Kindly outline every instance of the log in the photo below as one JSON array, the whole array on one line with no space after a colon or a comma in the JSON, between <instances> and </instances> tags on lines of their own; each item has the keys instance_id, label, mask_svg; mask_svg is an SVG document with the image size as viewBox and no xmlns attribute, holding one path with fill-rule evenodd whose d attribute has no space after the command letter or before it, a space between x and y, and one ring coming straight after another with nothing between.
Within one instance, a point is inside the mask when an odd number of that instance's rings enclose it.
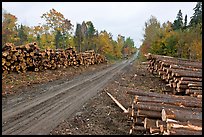
<instances>
[{"instance_id":1,"label":"log","mask_svg":"<svg viewBox=\"0 0 204 137\"><path fill-rule=\"evenodd\" d=\"M180 106L191 107L195 107L202 108L202 104L200 99L200 102L198 99L197 102L192 100L189 103L189 100L185 100L177 98L162 98L143 96L137 96L136 94L135 98L135 102L153 102L157 103L170 104ZM193 98L195 97L190 97ZM196 97L195 99L197 99Z\"/></svg>"},{"instance_id":2,"label":"log","mask_svg":"<svg viewBox=\"0 0 204 137\"><path fill-rule=\"evenodd\" d=\"M137 116L141 116L149 118L161 119L161 115L162 117L161 112L154 111L142 110L137 110Z\"/></svg>"},{"instance_id":3,"label":"log","mask_svg":"<svg viewBox=\"0 0 204 137\"><path fill-rule=\"evenodd\" d=\"M202 69L202 63L200 62L195 61L193 62L188 60L184 61L182 61L178 58L174 58L173 60L165 59L160 59L160 60L162 64L162 66L166 66L170 67L170 65L179 65L184 67L191 68Z\"/></svg>"},{"instance_id":4,"label":"log","mask_svg":"<svg viewBox=\"0 0 204 137\"><path fill-rule=\"evenodd\" d=\"M202 108L186 107L180 106L169 104L160 103L156 102L137 102L137 103L134 107L135 110L139 109L151 111L156 111L161 112L163 108L174 108L180 110L186 110L191 111L202 112Z\"/></svg>"},{"instance_id":5,"label":"log","mask_svg":"<svg viewBox=\"0 0 204 137\"><path fill-rule=\"evenodd\" d=\"M146 132L146 129L142 126L137 126L137 125L133 127L132 130L136 131L145 132ZM131 134L131 133L130 132L130 134Z\"/></svg>"},{"instance_id":6,"label":"log","mask_svg":"<svg viewBox=\"0 0 204 137\"><path fill-rule=\"evenodd\" d=\"M190 82L188 85L188 87L202 87L202 82Z\"/></svg>"},{"instance_id":7,"label":"log","mask_svg":"<svg viewBox=\"0 0 204 137\"><path fill-rule=\"evenodd\" d=\"M172 129L167 131L167 135L202 135L202 131L194 131L183 128L172 128Z\"/></svg>"},{"instance_id":8,"label":"log","mask_svg":"<svg viewBox=\"0 0 204 137\"><path fill-rule=\"evenodd\" d=\"M121 105L122 104L118 102L110 93L106 92L117 105L122 109L124 113L128 113L128 110Z\"/></svg>"},{"instance_id":9,"label":"log","mask_svg":"<svg viewBox=\"0 0 204 137\"><path fill-rule=\"evenodd\" d=\"M181 77L181 80L184 81L198 81L202 82L202 78L198 78L188 77Z\"/></svg>"},{"instance_id":10,"label":"log","mask_svg":"<svg viewBox=\"0 0 204 137\"><path fill-rule=\"evenodd\" d=\"M173 64L171 64L169 68L176 69L180 69L194 71L202 71L202 69L200 68L190 68L186 66L179 65Z\"/></svg>"},{"instance_id":11,"label":"log","mask_svg":"<svg viewBox=\"0 0 204 137\"><path fill-rule=\"evenodd\" d=\"M202 90L202 87L199 87L189 86L188 89L198 90Z\"/></svg>"},{"instance_id":12,"label":"log","mask_svg":"<svg viewBox=\"0 0 204 137\"><path fill-rule=\"evenodd\" d=\"M167 129L170 130L172 128L185 128L191 130L203 131L202 130L202 123L199 124L201 125L195 125L192 123L186 122L182 122L176 121L178 122L167 122Z\"/></svg>"},{"instance_id":13,"label":"log","mask_svg":"<svg viewBox=\"0 0 204 137\"><path fill-rule=\"evenodd\" d=\"M39 48L35 42L34 43L30 43L25 45L17 46L11 44L7 44L4 46L3 57L2 67L3 73L6 71L9 73L12 71L16 71L20 73L28 70L31 71L42 71L46 69L54 69L61 68L61 67L65 68L69 65L72 65L79 66L78 62L81 60L77 60L78 55L74 49L72 48L65 49L65 50L61 49L57 49L55 50L51 49L47 49L43 51L39 49ZM93 64L96 62L99 63L105 61L105 57L99 54L95 55L95 54L92 49L89 51L85 51L87 55L84 59L82 64L84 63L88 65ZM20 63L25 63L26 65L21 66L22 64Z\"/></svg>"},{"instance_id":14,"label":"log","mask_svg":"<svg viewBox=\"0 0 204 137\"><path fill-rule=\"evenodd\" d=\"M193 94L202 95L202 90L197 89L199 90L193 89L186 89L186 92L184 93L189 94Z\"/></svg>"},{"instance_id":15,"label":"log","mask_svg":"<svg viewBox=\"0 0 204 137\"><path fill-rule=\"evenodd\" d=\"M179 70L179 72L172 72L172 76L174 76L174 75L178 77L178 76L181 77L185 76L186 77L191 77L198 78L202 78L202 72L195 72L197 73L190 71L183 71Z\"/></svg>"},{"instance_id":16,"label":"log","mask_svg":"<svg viewBox=\"0 0 204 137\"><path fill-rule=\"evenodd\" d=\"M135 116L137 117L133 118L133 124L134 122L136 126L137 125L143 126L144 125L144 121L145 117Z\"/></svg>"},{"instance_id":17,"label":"log","mask_svg":"<svg viewBox=\"0 0 204 137\"><path fill-rule=\"evenodd\" d=\"M160 134L161 133L160 128L154 127L150 127L149 130L150 133L153 134Z\"/></svg>"},{"instance_id":18,"label":"log","mask_svg":"<svg viewBox=\"0 0 204 137\"><path fill-rule=\"evenodd\" d=\"M150 127L158 128L156 126L156 119L145 118L144 121L144 126L146 130L148 129L149 131Z\"/></svg>"},{"instance_id":19,"label":"log","mask_svg":"<svg viewBox=\"0 0 204 137\"><path fill-rule=\"evenodd\" d=\"M186 89L188 88L188 84L183 84L177 83L175 88Z\"/></svg>"},{"instance_id":20,"label":"log","mask_svg":"<svg viewBox=\"0 0 204 137\"><path fill-rule=\"evenodd\" d=\"M153 97L163 98L180 100L182 101L182 100L186 101L184 100L190 100L194 102L202 102L202 101L201 99L197 99L192 97L187 96L183 96L171 95L165 94L154 92L147 92L142 90L138 90L138 89L136 90L129 90L125 93L132 95L144 96Z\"/></svg>"},{"instance_id":21,"label":"log","mask_svg":"<svg viewBox=\"0 0 204 137\"><path fill-rule=\"evenodd\" d=\"M193 81L189 81L185 80L186 81L182 80L179 80L178 83L181 84L186 84L184 85L192 84L201 85L202 87L202 81L200 82Z\"/></svg>"},{"instance_id":22,"label":"log","mask_svg":"<svg viewBox=\"0 0 204 137\"><path fill-rule=\"evenodd\" d=\"M180 110L171 108L164 108L161 113L162 115L162 120L165 121L168 119L166 118L173 119L183 122L187 122L189 120L198 120L202 121L202 112L196 112L184 110Z\"/></svg>"},{"instance_id":23,"label":"log","mask_svg":"<svg viewBox=\"0 0 204 137\"><path fill-rule=\"evenodd\" d=\"M158 127L159 128L162 124L163 127L167 127L166 122L167 121L158 120L157 118L156 123L156 127Z\"/></svg>"},{"instance_id":24,"label":"log","mask_svg":"<svg viewBox=\"0 0 204 137\"><path fill-rule=\"evenodd\" d=\"M202 95L197 95L197 98L202 98Z\"/></svg>"},{"instance_id":25,"label":"log","mask_svg":"<svg viewBox=\"0 0 204 137\"><path fill-rule=\"evenodd\" d=\"M161 125L159 125L160 132L162 133L167 132L167 125L165 124Z\"/></svg>"}]
</instances>

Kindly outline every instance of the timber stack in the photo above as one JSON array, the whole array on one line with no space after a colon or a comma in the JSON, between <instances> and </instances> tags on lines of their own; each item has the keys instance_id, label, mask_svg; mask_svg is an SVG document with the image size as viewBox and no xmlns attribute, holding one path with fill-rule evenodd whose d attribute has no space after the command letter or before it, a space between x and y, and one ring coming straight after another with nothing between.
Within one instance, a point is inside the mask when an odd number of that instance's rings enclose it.
<instances>
[{"instance_id":1,"label":"timber stack","mask_svg":"<svg viewBox=\"0 0 204 137\"><path fill-rule=\"evenodd\" d=\"M138 133L138 131L144 134L159 135L202 135L202 99L189 96L182 96L166 94L154 92L136 91L131 90L126 92L133 97L131 105L128 109L129 120L131 123L130 134Z\"/></svg>"},{"instance_id":2,"label":"timber stack","mask_svg":"<svg viewBox=\"0 0 204 137\"><path fill-rule=\"evenodd\" d=\"M105 57L101 55L94 52L94 50L82 52L83 53L77 53L77 51L73 48L68 48L64 50L62 49L55 49L57 50L50 49L40 50L40 49L35 42L34 43L30 43L25 45L17 46L16 46L12 43L6 43L2 48L2 70L3 74L7 74L11 72L25 73L27 71L42 71L47 69L51 69L65 68L69 66L76 66L83 65L87 66L89 65L102 63L106 61Z\"/></svg>"},{"instance_id":3,"label":"timber stack","mask_svg":"<svg viewBox=\"0 0 204 137\"><path fill-rule=\"evenodd\" d=\"M187 60L189 59L176 58L168 56L156 55L148 53L146 56L147 60L149 60L148 67L147 69L153 74L155 74L159 75L161 79L162 79L167 83L165 88L163 90L164 92L168 92L172 94L176 94L187 95L197 97L202 97L202 62Z\"/></svg>"}]
</instances>

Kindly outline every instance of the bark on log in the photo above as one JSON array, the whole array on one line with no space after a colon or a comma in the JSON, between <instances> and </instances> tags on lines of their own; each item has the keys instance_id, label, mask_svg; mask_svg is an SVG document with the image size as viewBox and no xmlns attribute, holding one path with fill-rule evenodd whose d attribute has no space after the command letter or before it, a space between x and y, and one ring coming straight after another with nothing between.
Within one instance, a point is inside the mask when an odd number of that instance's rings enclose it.
<instances>
[{"instance_id":1,"label":"bark on log","mask_svg":"<svg viewBox=\"0 0 204 137\"><path fill-rule=\"evenodd\" d=\"M156 119L145 118L144 121L144 125L145 129L148 129L149 131L150 127L158 128L156 126Z\"/></svg>"},{"instance_id":2,"label":"bark on log","mask_svg":"<svg viewBox=\"0 0 204 137\"><path fill-rule=\"evenodd\" d=\"M132 128L133 131L137 131L146 132L146 128L145 130L144 126L140 126L136 125ZM130 132L130 134L131 134L131 133Z\"/></svg>"},{"instance_id":3,"label":"bark on log","mask_svg":"<svg viewBox=\"0 0 204 137\"><path fill-rule=\"evenodd\" d=\"M135 123L135 125L145 126L144 125L144 121L145 117L144 117L136 116L138 117L133 118L133 123Z\"/></svg>"},{"instance_id":4,"label":"bark on log","mask_svg":"<svg viewBox=\"0 0 204 137\"><path fill-rule=\"evenodd\" d=\"M202 87L202 82L190 82L188 85L188 87Z\"/></svg>"},{"instance_id":5,"label":"bark on log","mask_svg":"<svg viewBox=\"0 0 204 137\"><path fill-rule=\"evenodd\" d=\"M186 92L184 93L189 94L193 94L202 95L202 90L189 89L186 89Z\"/></svg>"},{"instance_id":6,"label":"bark on log","mask_svg":"<svg viewBox=\"0 0 204 137\"><path fill-rule=\"evenodd\" d=\"M154 111L142 110L137 110L137 116L141 116L149 118L160 119L161 119L161 115L162 117L161 112Z\"/></svg>"},{"instance_id":7,"label":"bark on log","mask_svg":"<svg viewBox=\"0 0 204 137\"><path fill-rule=\"evenodd\" d=\"M179 65L173 64L171 64L169 68L174 69L180 69L185 70L196 71L200 71L201 73L202 69L200 68L190 68L186 66Z\"/></svg>"},{"instance_id":8,"label":"bark on log","mask_svg":"<svg viewBox=\"0 0 204 137\"><path fill-rule=\"evenodd\" d=\"M154 127L150 127L149 130L150 133L153 134L160 134L161 133L160 128Z\"/></svg>"},{"instance_id":9,"label":"bark on log","mask_svg":"<svg viewBox=\"0 0 204 137\"><path fill-rule=\"evenodd\" d=\"M202 87L198 87L191 86L187 87L190 89L197 90L202 90Z\"/></svg>"},{"instance_id":10,"label":"bark on log","mask_svg":"<svg viewBox=\"0 0 204 137\"><path fill-rule=\"evenodd\" d=\"M134 107L135 110L140 109L142 110L155 111L161 112L163 108L174 108L180 110L184 110L198 112L202 112L202 108L187 107L183 107L182 105L182 107L175 105L161 103L153 102L137 102L137 103Z\"/></svg>"},{"instance_id":11,"label":"bark on log","mask_svg":"<svg viewBox=\"0 0 204 137\"><path fill-rule=\"evenodd\" d=\"M172 109L168 108L169 109L166 108L162 109L162 120L165 121L168 119L166 118L173 119L183 122L186 122L190 120L198 120L202 121L202 112L196 112L184 110L179 110L171 108Z\"/></svg>"},{"instance_id":12,"label":"bark on log","mask_svg":"<svg viewBox=\"0 0 204 137\"><path fill-rule=\"evenodd\" d=\"M187 100L190 100L194 102L202 102L202 100L200 99L195 98L187 96L181 96L171 95L159 93L153 92L148 92L141 90L129 90L125 93L132 95L144 96L153 97L164 98L171 99L176 100L174 99L178 100L182 100L180 101L185 100L183 101ZM148 101L151 101L151 99L149 98L150 100Z\"/></svg>"},{"instance_id":13,"label":"bark on log","mask_svg":"<svg viewBox=\"0 0 204 137\"><path fill-rule=\"evenodd\" d=\"M202 78L198 78L186 77L181 77L181 80L184 81L198 81L202 82Z\"/></svg>"},{"instance_id":14,"label":"bark on log","mask_svg":"<svg viewBox=\"0 0 204 137\"><path fill-rule=\"evenodd\" d=\"M171 130L167 131L167 134L170 135L202 135L202 131L194 131L183 128L172 128Z\"/></svg>"},{"instance_id":15,"label":"bark on log","mask_svg":"<svg viewBox=\"0 0 204 137\"><path fill-rule=\"evenodd\" d=\"M166 122L167 121L157 120L156 121L156 127L158 127L158 128L162 125L164 126L162 127L167 127Z\"/></svg>"},{"instance_id":16,"label":"bark on log","mask_svg":"<svg viewBox=\"0 0 204 137\"><path fill-rule=\"evenodd\" d=\"M194 123L186 122L181 122L177 121L179 122L167 122L167 129L170 130L172 128L185 128L191 130L203 131L202 130L202 123L201 123L198 125L192 124Z\"/></svg>"},{"instance_id":17,"label":"bark on log","mask_svg":"<svg viewBox=\"0 0 204 137\"><path fill-rule=\"evenodd\" d=\"M195 101L191 100L189 103L189 100L184 100L176 98L160 98L156 97L140 96L135 96L135 101L138 102L154 102L159 103L170 104L179 106L192 107L197 107L202 108L202 104L201 100L199 101L200 100ZM191 98L193 98L192 96ZM196 97L195 99L197 99Z\"/></svg>"}]
</instances>

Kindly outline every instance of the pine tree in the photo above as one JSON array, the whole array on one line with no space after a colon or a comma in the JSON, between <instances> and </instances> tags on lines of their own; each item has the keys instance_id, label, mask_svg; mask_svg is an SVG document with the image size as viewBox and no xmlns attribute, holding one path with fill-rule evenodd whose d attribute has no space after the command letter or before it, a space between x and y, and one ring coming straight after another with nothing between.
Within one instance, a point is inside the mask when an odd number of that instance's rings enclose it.
<instances>
[{"instance_id":1,"label":"pine tree","mask_svg":"<svg viewBox=\"0 0 204 137\"><path fill-rule=\"evenodd\" d=\"M77 51L80 52L81 52L81 49L82 37L81 24L77 23L76 28L75 34L74 38Z\"/></svg>"},{"instance_id":2,"label":"pine tree","mask_svg":"<svg viewBox=\"0 0 204 137\"><path fill-rule=\"evenodd\" d=\"M26 41L27 43L28 38L27 40L27 36L25 32L24 26L21 24L18 30L18 36L20 40L18 44L21 45L23 45Z\"/></svg>"},{"instance_id":3,"label":"pine tree","mask_svg":"<svg viewBox=\"0 0 204 137\"><path fill-rule=\"evenodd\" d=\"M183 18L181 10L180 9L177 15L176 20L174 20L173 26L172 26L174 30L182 29L183 27Z\"/></svg>"},{"instance_id":4,"label":"pine tree","mask_svg":"<svg viewBox=\"0 0 204 137\"><path fill-rule=\"evenodd\" d=\"M60 31L58 29L55 36L55 42L56 48L57 50L60 46L60 40L61 36L62 36Z\"/></svg>"},{"instance_id":5,"label":"pine tree","mask_svg":"<svg viewBox=\"0 0 204 137\"><path fill-rule=\"evenodd\" d=\"M187 15L185 15L184 24L183 30L184 29L188 28L187 27Z\"/></svg>"},{"instance_id":6,"label":"pine tree","mask_svg":"<svg viewBox=\"0 0 204 137\"><path fill-rule=\"evenodd\" d=\"M191 25L189 26L193 26L199 24L197 23L202 23L202 2L199 2L195 5L197 6L193 9L194 11L194 13L192 17L191 16L191 20L189 24Z\"/></svg>"}]
</instances>

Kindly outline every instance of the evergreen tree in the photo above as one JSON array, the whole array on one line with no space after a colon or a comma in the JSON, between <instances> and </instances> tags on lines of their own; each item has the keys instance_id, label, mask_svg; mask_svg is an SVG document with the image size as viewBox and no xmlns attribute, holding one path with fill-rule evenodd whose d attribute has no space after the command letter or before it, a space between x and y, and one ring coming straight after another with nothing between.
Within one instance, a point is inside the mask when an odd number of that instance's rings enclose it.
<instances>
[{"instance_id":1,"label":"evergreen tree","mask_svg":"<svg viewBox=\"0 0 204 137\"><path fill-rule=\"evenodd\" d=\"M28 38L27 40L27 36L25 32L24 26L21 24L18 30L18 36L20 40L18 44L21 45L22 45L27 42Z\"/></svg>"},{"instance_id":2,"label":"evergreen tree","mask_svg":"<svg viewBox=\"0 0 204 137\"><path fill-rule=\"evenodd\" d=\"M188 28L187 27L187 15L185 15L184 24L183 30L184 29Z\"/></svg>"},{"instance_id":3,"label":"evergreen tree","mask_svg":"<svg viewBox=\"0 0 204 137\"><path fill-rule=\"evenodd\" d=\"M177 15L176 20L174 20L173 26L172 26L174 30L182 29L183 27L183 18L181 10L180 9Z\"/></svg>"},{"instance_id":4,"label":"evergreen tree","mask_svg":"<svg viewBox=\"0 0 204 137\"><path fill-rule=\"evenodd\" d=\"M76 28L75 34L74 38L77 51L80 52L81 52L81 47L82 39L82 35L81 26L82 28L81 24L77 23Z\"/></svg>"},{"instance_id":5,"label":"evergreen tree","mask_svg":"<svg viewBox=\"0 0 204 137\"><path fill-rule=\"evenodd\" d=\"M57 50L60 46L60 40L61 36L62 36L60 31L58 29L55 36L55 42L56 48Z\"/></svg>"},{"instance_id":6,"label":"evergreen tree","mask_svg":"<svg viewBox=\"0 0 204 137\"><path fill-rule=\"evenodd\" d=\"M199 2L195 5L197 6L193 9L194 11L194 13L192 17L191 16L191 20L189 24L191 25L189 26L193 26L199 24L197 23L202 23L202 2Z\"/></svg>"}]
</instances>

